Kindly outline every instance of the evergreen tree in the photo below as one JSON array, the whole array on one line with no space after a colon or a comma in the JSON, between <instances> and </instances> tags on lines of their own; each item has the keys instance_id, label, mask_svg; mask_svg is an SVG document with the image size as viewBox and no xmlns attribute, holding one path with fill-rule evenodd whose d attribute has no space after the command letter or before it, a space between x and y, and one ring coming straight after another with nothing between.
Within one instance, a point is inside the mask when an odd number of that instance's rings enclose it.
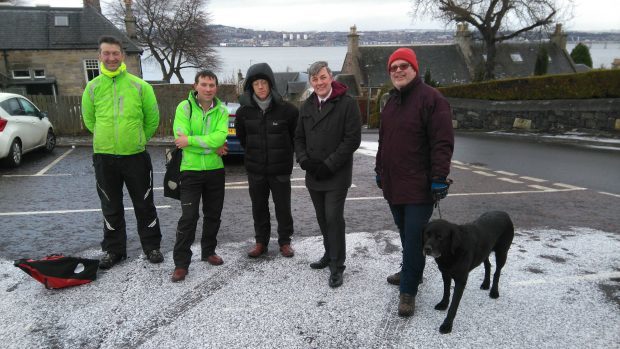
<instances>
[{"instance_id":1,"label":"evergreen tree","mask_svg":"<svg viewBox=\"0 0 620 349\"><path fill-rule=\"evenodd\" d=\"M570 54L571 57L576 64L584 64L591 68L593 64L589 49L587 46L579 42L573 49Z\"/></svg>"},{"instance_id":2,"label":"evergreen tree","mask_svg":"<svg viewBox=\"0 0 620 349\"><path fill-rule=\"evenodd\" d=\"M548 52L546 46L542 45L539 48L535 64L534 73L536 76L543 75L547 74L549 57L548 56Z\"/></svg>"}]
</instances>

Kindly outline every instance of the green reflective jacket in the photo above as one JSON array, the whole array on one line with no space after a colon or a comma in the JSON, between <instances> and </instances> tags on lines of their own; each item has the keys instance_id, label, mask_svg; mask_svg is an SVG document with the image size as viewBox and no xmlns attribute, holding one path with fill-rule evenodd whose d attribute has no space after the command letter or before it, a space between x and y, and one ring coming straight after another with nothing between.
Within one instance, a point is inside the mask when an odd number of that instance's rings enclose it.
<instances>
[{"instance_id":1,"label":"green reflective jacket","mask_svg":"<svg viewBox=\"0 0 620 349\"><path fill-rule=\"evenodd\" d=\"M152 86L141 79L125 71L113 78L101 74L88 83L82 97L82 113L85 126L93 135L93 145L94 153L121 155L130 155L144 152L146 143L154 134L159 124L159 112L155 95Z\"/></svg>"},{"instance_id":2,"label":"green reflective jacket","mask_svg":"<svg viewBox=\"0 0 620 349\"><path fill-rule=\"evenodd\" d=\"M220 169L224 167L222 159L215 151L225 143L228 133L228 109L219 99L215 98L213 107L205 112L198 103L192 90L187 100L182 101L177 107L173 125L174 138L178 138L178 131L188 136L189 145L183 149L183 157L181 165L181 171L191 170L194 171L199 171ZM191 121L189 117L191 109Z\"/></svg>"}]
</instances>

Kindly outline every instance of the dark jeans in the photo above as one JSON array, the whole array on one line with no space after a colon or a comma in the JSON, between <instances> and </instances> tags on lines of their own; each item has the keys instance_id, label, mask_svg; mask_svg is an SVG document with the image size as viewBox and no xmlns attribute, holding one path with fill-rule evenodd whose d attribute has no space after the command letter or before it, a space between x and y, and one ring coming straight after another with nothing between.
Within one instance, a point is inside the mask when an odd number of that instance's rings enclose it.
<instances>
[{"instance_id":1,"label":"dark jeans","mask_svg":"<svg viewBox=\"0 0 620 349\"><path fill-rule=\"evenodd\" d=\"M403 261L400 282L400 292L410 294L414 296L417 294L418 284L422 277L425 264L425 257L423 254L423 227L429 220L433 211L433 204L408 204L406 205L389 205L399 231L403 250Z\"/></svg>"},{"instance_id":2,"label":"dark jeans","mask_svg":"<svg viewBox=\"0 0 620 349\"><path fill-rule=\"evenodd\" d=\"M330 268L331 272L342 271L346 268L344 264L346 257L345 224L344 215L344 205L348 190L346 189L327 191L316 191L308 189L314 206L318 222L323 238L323 242L325 250L324 258L328 257L330 261Z\"/></svg>"},{"instance_id":3,"label":"dark jeans","mask_svg":"<svg viewBox=\"0 0 620 349\"><path fill-rule=\"evenodd\" d=\"M268 246L271 234L271 225L269 207L269 197L271 193L275 208L275 213L278 224L278 244L281 246L286 244L290 244L293 231L293 220L291 212L291 188L290 175L263 175L248 173L249 191L252 203L252 211L254 223L256 243L261 243Z\"/></svg>"},{"instance_id":4,"label":"dark jeans","mask_svg":"<svg viewBox=\"0 0 620 349\"><path fill-rule=\"evenodd\" d=\"M138 154L123 156L104 154L93 154L93 163L96 179L97 190L101 203L102 212L104 217L104 224L103 228L104 236L101 246L103 251L126 255L126 224L124 215L123 194L123 185L125 185L132 201L137 222L137 228L143 250L146 253L160 248L161 234L157 213L153 200L152 167L150 155L146 151Z\"/></svg>"},{"instance_id":5,"label":"dark jeans","mask_svg":"<svg viewBox=\"0 0 620 349\"><path fill-rule=\"evenodd\" d=\"M202 197L203 229L201 241L201 251L202 259L214 254L217 243L217 236L221 222L220 218L223 207L225 190L225 173L224 169L204 171L182 171L180 178L181 185L180 198L182 213L177 226L176 239L173 255L175 267L187 269L190 264L192 255L191 246L194 242L199 213L200 202Z\"/></svg>"}]
</instances>

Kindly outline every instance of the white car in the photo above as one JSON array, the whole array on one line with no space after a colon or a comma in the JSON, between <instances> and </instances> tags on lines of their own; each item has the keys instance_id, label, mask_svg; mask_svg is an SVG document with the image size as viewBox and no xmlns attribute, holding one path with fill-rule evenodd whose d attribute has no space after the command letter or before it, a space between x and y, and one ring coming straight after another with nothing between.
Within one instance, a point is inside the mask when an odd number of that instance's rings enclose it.
<instances>
[{"instance_id":1,"label":"white car","mask_svg":"<svg viewBox=\"0 0 620 349\"><path fill-rule=\"evenodd\" d=\"M47 117L47 113L41 111L31 102L26 98L17 94L5 93L0 93L0 160L10 167L16 167L20 165L22 160L22 154L41 148L48 152L52 152L56 144L56 139L52 125Z\"/></svg>"}]
</instances>

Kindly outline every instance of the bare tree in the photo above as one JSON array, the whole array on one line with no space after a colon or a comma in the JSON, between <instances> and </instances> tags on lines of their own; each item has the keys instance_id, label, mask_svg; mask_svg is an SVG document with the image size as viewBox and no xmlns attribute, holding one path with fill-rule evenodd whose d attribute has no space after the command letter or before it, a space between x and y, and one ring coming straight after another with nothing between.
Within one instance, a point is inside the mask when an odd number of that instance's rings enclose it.
<instances>
[{"instance_id":1,"label":"bare tree","mask_svg":"<svg viewBox=\"0 0 620 349\"><path fill-rule=\"evenodd\" d=\"M207 0L134 0L130 8L124 4L128 0L116 0L110 4L112 21L120 27L124 27L128 10L132 12L135 17L136 37L135 42L146 50L150 57L154 58L160 66L164 82L169 82L174 74L181 83L185 82L180 72L184 69L210 69L215 70L219 65L219 59L212 45L216 42L214 33L209 26L210 16L206 9Z\"/></svg>"},{"instance_id":2,"label":"bare tree","mask_svg":"<svg viewBox=\"0 0 620 349\"><path fill-rule=\"evenodd\" d=\"M539 27L549 27L554 21L561 9L555 0L471 0L467 1L461 0L413 0L413 18L426 14L430 14L436 18L443 20L447 24L453 22L465 22L470 24L480 32L486 53L485 72L485 79L494 79L496 48L497 43L513 38L523 33ZM572 0L563 0L564 5L572 10Z\"/></svg>"}]
</instances>

